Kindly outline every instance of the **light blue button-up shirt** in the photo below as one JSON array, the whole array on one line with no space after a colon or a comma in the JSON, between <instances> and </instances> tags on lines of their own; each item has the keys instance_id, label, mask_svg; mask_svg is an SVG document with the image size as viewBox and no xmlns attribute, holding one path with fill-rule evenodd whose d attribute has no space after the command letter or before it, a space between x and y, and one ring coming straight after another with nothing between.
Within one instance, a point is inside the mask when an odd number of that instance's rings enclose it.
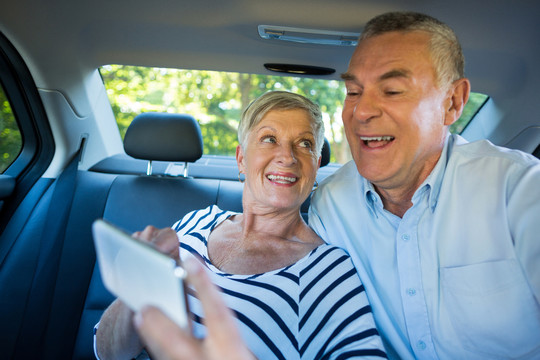
<instances>
[{"instance_id":1,"label":"light blue button-up shirt","mask_svg":"<svg viewBox=\"0 0 540 360\"><path fill-rule=\"evenodd\" d=\"M412 359L431 359L540 358L540 162L529 154L497 147L486 141L468 143L459 136L450 135L436 167L412 197L413 206L400 218L385 210L378 194L371 183L359 175L354 162L350 162L324 181L314 193L309 214L309 223L323 239L346 249L350 254L363 282L373 309L375 320L391 358Z\"/></svg>"}]
</instances>

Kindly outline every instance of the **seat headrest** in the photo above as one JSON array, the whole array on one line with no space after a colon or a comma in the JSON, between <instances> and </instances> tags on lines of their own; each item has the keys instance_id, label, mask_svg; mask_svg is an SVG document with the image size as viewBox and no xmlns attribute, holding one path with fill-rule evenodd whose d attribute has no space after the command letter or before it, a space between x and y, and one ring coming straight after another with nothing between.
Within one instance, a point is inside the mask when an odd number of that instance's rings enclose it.
<instances>
[{"instance_id":1,"label":"seat headrest","mask_svg":"<svg viewBox=\"0 0 540 360\"><path fill-rule=\"evenodd\" d=\"M201 132L199 125L191 115L153 112L151 113L143 113L135 117L126 132L124 140L124 148L126 153L135 158L147 160L169 161L178 162L193 162L197 160L202 156L203 150L203 144Z\"/></svg>"},{"instance_id":2,"label":"seat headrest","mask_svg":"<svg viewBox=\"0 0 540 360\"><path fill-rule=\"evenodd\" d=\"M320 167L326 166L330 161L330 158L331 150L329 141L325 138L324 139L324 143L321 152L321 162Z\"/></svg>"}]
</instances>

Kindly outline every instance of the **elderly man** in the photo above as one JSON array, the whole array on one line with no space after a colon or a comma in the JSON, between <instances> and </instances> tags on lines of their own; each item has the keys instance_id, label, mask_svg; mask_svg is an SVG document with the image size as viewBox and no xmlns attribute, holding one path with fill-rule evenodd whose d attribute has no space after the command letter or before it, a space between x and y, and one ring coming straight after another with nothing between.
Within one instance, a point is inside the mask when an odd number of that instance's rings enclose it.
<instances>
[{"instance_id":1,"label":"elderly man","mask_svg":"<svg viewBox=\"0 0 540 360\"><path fill-rule=\"evenodd\" d=\"M390 357L406 359L467 359L540 357L540 162L527 154L494 146L486 140L468 144L462 137L448 134L448 127L459 118L469 95L470 85L463 73L464 61L458 40L450 28L432 17L415 13L387 13L372 19L366 26L343 78L346 82L347 94L343 110L343 121L354 161L345 165L322 184L313 196L309 222L323 239L348 250L364 284L373 309L374 316Z\"/></svg>"},{"instance_id":2,"label":"elderly man","mask_svg":"<svg viewBox=\"0 0 540 360\"><path fill-rule=\"evenodd\" d=\"M494 146L485 140L469 144L459 136L448 134L448 126L458 119L468 98L470 85L463 73L463 58L460 46L452 29L434 18L418 13L387 13L372 19L365 28L345 74L347 93L343 113L345 129L354 159L324 181L313 196L309 222L325 241L342 246L348 250L361 277L372 305L376 322L391 358L447 359L540 358L540 162L530 155ZM183 358L174 348L182 338L166 332L163 324L171 322L153 310L138 317L137 327L151 348L162 351L172 358ZM181 342L184 346L197 349L232 349L227 345L241 343L234 331L225 331L217 320L207 325L221 336L207 339L204 346L188 341ZM220 312L226 319L230 317L224 310ZM215 358L207 353L200 358ZM250 358L245 352L237 357Z\"/></svg>"}]
</instances>

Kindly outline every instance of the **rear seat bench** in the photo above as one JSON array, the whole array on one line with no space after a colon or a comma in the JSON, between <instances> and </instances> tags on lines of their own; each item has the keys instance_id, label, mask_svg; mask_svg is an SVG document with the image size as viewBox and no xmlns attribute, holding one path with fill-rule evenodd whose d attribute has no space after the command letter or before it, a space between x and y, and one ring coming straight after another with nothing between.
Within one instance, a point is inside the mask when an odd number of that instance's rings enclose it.
<instances>
[{"instance_id":1,"label":"rear seat bench","mask_svg":"<svg viewBox=\"0 0 540 360\"><path fill-rule=\"evenodd\" d=\"M242 184L235 180L195 178L187 176L163 176L166 162L182 163L193 162L202 156L202 141L198 124L193 118L185 115L147 113L138 116L127 131L124 144L126 153L140 160L126 159L116 156L98 163L88 171L78 171L76 183L62 246L57 249L42 251L41 239L47 232L44 221L55 185L49 187L33 210L1 266L0 287L0 305L13 311L3 316L0 326L0 343L7 358L93 359L92 330L104 310L114 298L103 286L96 263L90 226L96 218L103 218L131 232L142 229L149 224L159 227L170 226L190 211L215 204L224 209L242 212ZM152 161L153 168L162 174L154 175L141 174L146 161ZM39 249L34 260L26 257L28 246ZM22 270L32 275L21 280L17 274ZM309 200L301 208L306 217ZM329 154L326 146L324 163L328 162ZM31 284L30 294L26 290L29 280ZM58 265L54 259L59 256Z\"/></svg>"}]
</instances>

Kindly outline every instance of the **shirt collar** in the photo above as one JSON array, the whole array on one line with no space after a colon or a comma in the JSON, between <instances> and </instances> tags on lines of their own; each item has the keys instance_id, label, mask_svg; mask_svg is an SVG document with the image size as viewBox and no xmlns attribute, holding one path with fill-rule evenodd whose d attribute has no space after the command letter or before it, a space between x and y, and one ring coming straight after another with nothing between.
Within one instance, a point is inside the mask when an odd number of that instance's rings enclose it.
<instances>
[{"instance_id":1,"label":"shirt collar","mask_svg":"<svg viewBox=\"0 0 540 360\"><path fill-rule=\"evenodd\" d=\"M447 164L451 150L450 149L454 143L454 135L448 134L445 141L441 155L436 165L422 184L417 190L413 196L413 203L424 191L428 191L428 203L432 212L435 210L438 200Z\"/></svg>"},{"instance_id":2,"label":"shirt collar","mask_svg":"<svg viewBox=\"0 0 540 360\"><path fill-rule=\"evenodd\" d=\"M372 183L363 177L361 177L362 181L364 197L366 203L373 216L378 218L376 210L377 205L382 211L383 205L382 201L379 195L376 191Z\"/></svg>"}]
</instances>

